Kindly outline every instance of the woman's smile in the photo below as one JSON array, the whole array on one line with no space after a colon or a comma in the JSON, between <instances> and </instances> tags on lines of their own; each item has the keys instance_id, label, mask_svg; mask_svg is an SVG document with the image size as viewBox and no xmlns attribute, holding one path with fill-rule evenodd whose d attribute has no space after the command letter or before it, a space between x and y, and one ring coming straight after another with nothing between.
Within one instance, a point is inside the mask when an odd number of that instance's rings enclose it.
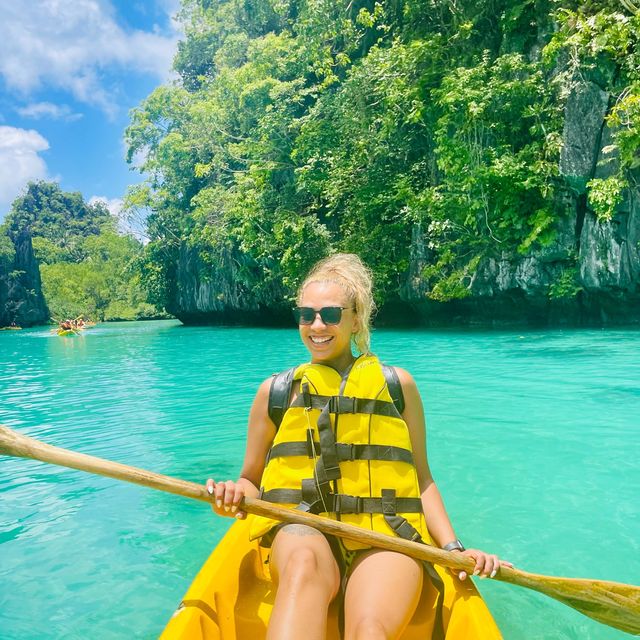
<instances>
[{"instance_id":1,"label":"woman's smile","mask_svg":"<svg viewBox=\"0 0 640 640\"><path fill-rule=\"evenodd\" d=\"M314 344L319 345L326 344L332 340L334 338L331 336L318 336L312 335L311 334L310 339Z\"/></svg>"}]
</instances>

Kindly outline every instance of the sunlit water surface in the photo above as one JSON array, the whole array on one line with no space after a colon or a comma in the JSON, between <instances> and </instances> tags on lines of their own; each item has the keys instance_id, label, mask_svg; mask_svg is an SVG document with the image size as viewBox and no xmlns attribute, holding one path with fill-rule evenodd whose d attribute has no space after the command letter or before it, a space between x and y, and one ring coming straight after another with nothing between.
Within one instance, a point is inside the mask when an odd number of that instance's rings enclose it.
<instances>
[{"instance_id":1,"label":"sunlit water surface","mask_svg":"<svg viewBox=\"0 0 640 640\"><path fill-rule=\"evenodd\" d=\"M425 402L430 462L459 536L466 544L497 552L523 568L542 573L640 583L640 333L634 331L448 332L375 331L374 348L384 361L409 369L417 380ZM235 478L242 462L247 411L259 382L270 374L306 359L295 330L181 327L176 321L100 325L80 337L61 338L44 329L0 333L0 422L50 443L195 481ZM40 463L0 456L0 636L3 640L38 638L152 638L158 635L204 560L223 534L230 521L216 518L206 506L173 496ZM630 637L592 621L548 598L513 586L478 580L479 586L507 639L613 639Z\"/></svg>"}]
</instances>

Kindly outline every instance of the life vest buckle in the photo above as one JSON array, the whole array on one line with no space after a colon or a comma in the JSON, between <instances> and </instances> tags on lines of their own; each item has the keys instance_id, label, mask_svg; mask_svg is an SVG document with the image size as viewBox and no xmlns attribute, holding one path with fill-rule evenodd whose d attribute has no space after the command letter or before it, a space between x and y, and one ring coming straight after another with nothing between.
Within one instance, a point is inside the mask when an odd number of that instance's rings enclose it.
<instances>
[{"instance_id":1,"label":"life vest buckle","mask_svg":"<svg viewBox=\"0 0 640 640\"><path fill-rule=\"evenodd\" d=\"M356 414L356 398L348 396L331 396L329 403L329 412L336 414Z\"/></svg>"},{"instance_id":2,"label":"life vest buckle","mask_svg":"<svg viewBox=\"0 0 640 640\"><path fill-rule=\"evenodd\" d=\"M359 514L363 513L364 502L362 497L343 494L334 494L334 511L338 514L342 513L347 514Z\"/></svg>"}]
</instances>

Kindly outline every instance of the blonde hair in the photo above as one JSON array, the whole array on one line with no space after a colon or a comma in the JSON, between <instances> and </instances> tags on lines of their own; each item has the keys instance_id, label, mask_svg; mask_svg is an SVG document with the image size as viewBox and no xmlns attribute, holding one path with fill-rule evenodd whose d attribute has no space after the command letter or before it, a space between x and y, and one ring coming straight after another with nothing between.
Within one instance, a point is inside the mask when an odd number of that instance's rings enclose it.
<instances>
[{"instance_id":1,"label":"blonde hair","mask_svg":"<svg viewBox=\"0 0 640 640\"><path fill-rule=\"evenodd\" d=\"M300 304L304 289L310 284L316 282L328 282L338 284L346 293L349 301L354 307L359 320L359 329L352 337L353 342L360 353L367 354L370 350L370 324L375 305L372 294L373 280L371 271L356 254L338 253L321 260L315 264L298 290L297 301Z\"/></svg>"}]
</instances>

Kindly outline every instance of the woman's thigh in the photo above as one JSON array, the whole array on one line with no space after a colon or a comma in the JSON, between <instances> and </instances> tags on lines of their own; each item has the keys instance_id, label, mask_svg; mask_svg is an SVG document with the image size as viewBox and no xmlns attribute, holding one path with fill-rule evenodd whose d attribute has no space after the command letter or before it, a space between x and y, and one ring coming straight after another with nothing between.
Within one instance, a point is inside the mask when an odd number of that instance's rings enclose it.
<instances>
[{"instance_id":1,"label":"woman's thigh","mask_svg":"<svg viewBox=\"0 0 640 640\"><path fill-rule=\"evenodd\" d=\"M276 584L280 582L283 575L287 573L295 573L299 579L303 580L308 577L319 579L332 599L336 594L340 585L340 573L338 565L328 541L324 535L315 529L304 525L291 524L283 527L277 532L271 548L270 561L270 569L272 577Z\"/></svg>"},{"instance_id":2,"label":"woman's thigh","mask_svg":"<svg viewBox=\"0 0 640 640\"><path fill-rule=\"evenodd\" d=\"M378 550L372 550L364 553L355 560L348 580L345 595L345 630L347 639L372 637L397 638L409 623L420 599L423 580L423 566L417 561L400 553Z\"/></svg>"}]
</instances>

